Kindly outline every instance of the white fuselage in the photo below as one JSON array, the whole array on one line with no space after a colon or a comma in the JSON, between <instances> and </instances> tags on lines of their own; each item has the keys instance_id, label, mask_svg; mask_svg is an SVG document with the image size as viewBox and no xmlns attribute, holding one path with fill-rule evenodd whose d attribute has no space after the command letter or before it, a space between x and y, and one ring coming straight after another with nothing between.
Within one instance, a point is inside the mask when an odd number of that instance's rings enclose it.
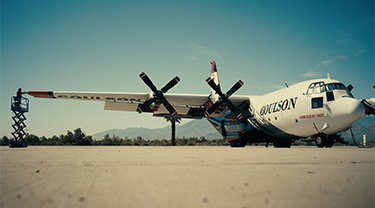
<instances>
[{"instance_id":1,"label":"white fuselage","mask_svg":"<svg viewBox=\"0 0 375 208\"><path fill-rule=\"evenodd\" d=\"M339 81L330 79L317 79L303 82L276 91L262 96L251 98L250 110L254 115L255 119L266 129L265 133L271 136L282 138L290 137L290 135L297 137L306 137L321 133L329 135L346 130L364 115L364 108L361 102L353 98L353 97ZM275 133L275 129L279 129L278 133Z\"/></svg>"}]
</instances>

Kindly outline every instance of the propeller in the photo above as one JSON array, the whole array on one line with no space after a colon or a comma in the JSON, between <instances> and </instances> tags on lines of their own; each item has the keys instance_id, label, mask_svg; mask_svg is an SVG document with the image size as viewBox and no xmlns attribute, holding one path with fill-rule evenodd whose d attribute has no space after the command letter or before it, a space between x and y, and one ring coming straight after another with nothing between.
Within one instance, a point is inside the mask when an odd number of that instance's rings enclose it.
<instances>
[{"instance_id":1,"label":"propeller","mask_svg":"<svg viewBox=\"0 0 375 208\"><path fill-rule=\"evenodd\" d=\"M162 103L164 106L173 117L177 115L177 112L164 96L164 92L165 93L177 84L180 80L178 76L174 78L169 82L160 90L158 90L147 75L143 72L139 75L144 82L152 91L154 96L150 98L143 103L138 105L137 111L140 113L145 111L149 108L152 103L154 103L157 107Z\"/></svg>"},{"instance_id":2,"label":"propeller","mask_svg":"<svg viewBox=\"0 0 375 208\"><path fill-rule=\"evenodd\" d=\"M223 107L228 106L232 113L236 115L237 119L241 119L243 116L240 112L229 99L229 97L237 91L244 83L240 80L236 83L234 84L230 90L228 90L226 94L223 94L221 90L210 77L206 79L206 81L211 88L220 96L218 101L216 102L210 107L206 110L205 115L208 117L216 110L220 107Z\"/></svg>"}]
</instances>

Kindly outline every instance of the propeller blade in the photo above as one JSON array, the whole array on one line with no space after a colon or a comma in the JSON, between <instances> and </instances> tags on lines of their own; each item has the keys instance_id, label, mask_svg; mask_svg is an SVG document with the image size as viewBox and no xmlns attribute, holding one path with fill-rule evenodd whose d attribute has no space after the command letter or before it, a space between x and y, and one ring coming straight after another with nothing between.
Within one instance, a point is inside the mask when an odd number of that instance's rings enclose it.
<instances>
[{"instance_id":1,"label":"propeller blade","mask_svg":"<svg viewBox=\"0 0 375 208\"><path fill-rule=\"evenodd\" d=\"M139 75L140 77L149 88L150 88L154 93L157 89L147 75L143 72Z\"/></svg>"},{"instance_id":2,"label":"propeller blade","mask_svg":"<svg viewBox=\"0 0 375 208\"><path fill-rule=\"evenodd\" d=\"M227 105L231 110L232 113L236 115L237 119L238 119L240 120L243 116L240 112L233 104L229 99L226 104L227 104Z\"/></svg>"},{"instance_id":3,"label":"propeller blade","mask_svg":"<svg viewBox=\"0 0 375 208\"><path fill-rule=\"evenodd\" d=\"M162 102L164 106L172 116L173 117L177 115L177 112L174 108L167 100L164 96L161 101Z\"/></svg>"},{"instance_id":4,"label":"propeller blade","mask_svg":"<svg viewBox=\"0 0 375 208\"><path fill-rule=\"evenodd\" d=\"M155 98L151 98L147 100L142 104L139 104L137 109L138 113L140 113L146 111L149 106L157 99Z\"/></svg>"},{"instance_id":5,"label":"propeller blade","mask_svg":"<svg viewBox=\"0 0 375 208\"><path fill-rule=\"evenodd\" d=\"M228 96L226 97L229 97L239 89L241 88L244 83L240 80L234 85L233 85L231 89L229 90L228 91L226 95Z\"/></svg>"},{"instance_id":6,"label":"propeller blade","mask_svg":"<svg viewBox=\"0 0 375 208\"><path fill-rule=\"evenodd\" d=\"M214 91L220 95L221 98L223 95L223 94L220 89L210 77L206 79L206 81L213 90L214 88Z\"/></svg>"},{"instance_id":7,"label":"propeller blade","mask_svg":"<svg viewBox=\"0 0 375 208\"><path fill-rule=\"evenodd\" d=\"M222 101L217 101L216 103L208 108L205 113L207 117L213 113L222 103Z\"/></svg>"},{"instance_id":8,"label":"propeller blade","mask_svg":"<svg viewBox=\"0 0 375 208\"><path fill-rule=\"evenodd\" d=\"M140 113L144 111L148 111L151 110L155 111L158 109L160 102L163 104L168 111L173 117L177 115L177 112L172 105L168 102L164 96L164 92L165 93L177 84L180 80L178 76L174 78L164 86L161 90L157 90L157 89L150 79L145 73L146 72L142 72L139 76L150 89L154 92L152 96L154 96L153 97L147 100L142 104L139 104L137 110ZM149 106L154 103L155 103L155 109L154 106ZM150 108L152 107L153 109Z\"/></svg>"},{"instance_id":9,"label":"propeller blade","mask_svg":"<svg viewBox=\"0 0 375 208\"><path fill-rule=\"evenodd\" d=\"M180 80L178 76L177 76L174 78L160 90L164 93L165 93L170 89L176 85Z\"/></svg>"},{"instance_id":10,"label":"propeller blade","mask_svg":"<svg viewBox=\"0 0 375 208\"><path fill-rule=\"evenodd\" d=\"M140 115L143 111L142 108L142 104L139 104L136 110Z\"/></svg>"}]
</instances>

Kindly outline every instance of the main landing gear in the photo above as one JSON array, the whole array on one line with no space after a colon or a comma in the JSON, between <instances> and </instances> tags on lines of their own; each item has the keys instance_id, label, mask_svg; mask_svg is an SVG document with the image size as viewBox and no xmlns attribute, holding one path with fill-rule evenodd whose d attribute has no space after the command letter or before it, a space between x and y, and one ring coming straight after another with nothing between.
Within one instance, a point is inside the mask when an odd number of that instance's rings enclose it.
<instances>
[{"instance_id":1,"label":"main landing gear","mask_svg":"<svg viewBox=\"0 0 375 208\"><path fill-rule=\"evenodd\" d=\"M236 134L227 135L227 137L226 137L228 142L229 142L231 147L233 148L244 147L245 147L247 143L248 145L249 140L244 135L240 133L236 133ZM234 138L236 139L233 139Z\"/></svg>"},{"instance_id":2,"label":"main landing gear","mask_svg":"<svg viewBox=\"0 0 375 208\"><path fill-rule=\"evenodd\" d=\"M292 143L292 140L290 139L285 139L281 140L282 139L275 141L274 140L273 144L275 148L290 148Z\"/></svg>"},{"instance_id":3,"label":"main landing gear","mask_svg":"<svg viewBox=\"0 0 375 208\"><path fill-rule=\"evenodd\" d=\"M330 148L334 145L335 137L337 135L327 135L322 133L315 136L315 143L317 147L321 148L326 147L326 148Z\"/></svg>"},{"instance_id":4,"label":"main landing gear","mask_svg":"<svg viewBox=\"0 0 375 208\"><path fill-rule=\"evenodd\" d=\"M247 142L244 138L243 140L238 140L238 142L231 142L230 145L232 148L239 147L246 147L244 146L248 143Z\"/></svg>"}]
</instances>

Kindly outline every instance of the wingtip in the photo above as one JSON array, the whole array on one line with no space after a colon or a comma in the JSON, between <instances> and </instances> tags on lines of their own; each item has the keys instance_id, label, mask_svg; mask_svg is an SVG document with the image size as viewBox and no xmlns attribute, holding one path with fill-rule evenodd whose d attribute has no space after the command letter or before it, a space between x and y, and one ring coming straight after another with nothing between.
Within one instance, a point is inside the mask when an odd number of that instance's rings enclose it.
<instances>
[{"instance_id":1,"label":"wingtip","mask_svg":"<svg viewBox=\"0 0 375 208\"><path fill-rule=\"evenodd\" d=\"M28 91L27 94L35 97L36 98L57 98L53 95L53 91Z\"/></svg>"}]
</instances>

